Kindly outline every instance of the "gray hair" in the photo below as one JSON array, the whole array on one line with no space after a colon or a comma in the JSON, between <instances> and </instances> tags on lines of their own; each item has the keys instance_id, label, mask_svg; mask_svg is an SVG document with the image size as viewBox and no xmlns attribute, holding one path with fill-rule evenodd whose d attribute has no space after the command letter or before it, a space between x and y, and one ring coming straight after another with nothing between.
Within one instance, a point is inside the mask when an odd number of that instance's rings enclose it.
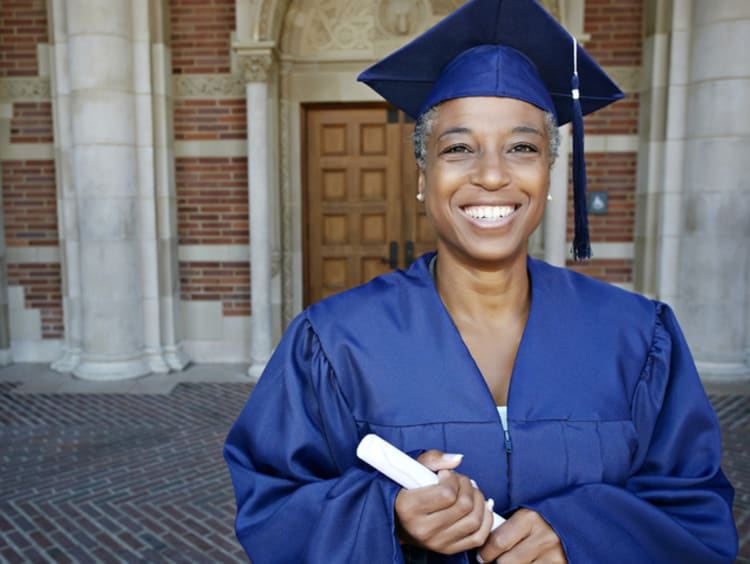
<instances>
[{"instance_id":1,"label":"gray hair","mask_svg":"<svg viewBox=\"0 0 750 564\"><path fill-rule=\"evenodd\" d=\"M413 140L416 162L420 169L424 171L426 164L426 146L437 119L437 110L438 106L436 105L427 110L417 121L413 135ZM555 116L550 112L545 112L545 127L547 131L549 142L549 147L550 167L553 165L559 154L560 140L560 135Z\"/></svg>"}]
</instances>

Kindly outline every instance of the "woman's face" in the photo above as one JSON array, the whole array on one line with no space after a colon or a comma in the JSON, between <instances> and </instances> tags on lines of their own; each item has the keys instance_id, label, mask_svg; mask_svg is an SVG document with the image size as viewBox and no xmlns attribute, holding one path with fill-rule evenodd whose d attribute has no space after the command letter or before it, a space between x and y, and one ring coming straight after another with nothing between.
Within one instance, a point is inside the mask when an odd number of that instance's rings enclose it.
<instances>
[{"instance_id":1,"label":"woman's face","mask_svg":"<svg viewBox=\"0 0 750 564\"><path fill-rule=\"evenodd\" d=\"M543 111L530 104L516 99L493 97L472 97L449 100L439 105L436 122L427 141L425 169L419 173L419 189L424 193L426 209L438 236L438 249L470 263L496 263L525 257L528 238L542 220L550 181L549 139Z\"/></svg>"}]
</instances>

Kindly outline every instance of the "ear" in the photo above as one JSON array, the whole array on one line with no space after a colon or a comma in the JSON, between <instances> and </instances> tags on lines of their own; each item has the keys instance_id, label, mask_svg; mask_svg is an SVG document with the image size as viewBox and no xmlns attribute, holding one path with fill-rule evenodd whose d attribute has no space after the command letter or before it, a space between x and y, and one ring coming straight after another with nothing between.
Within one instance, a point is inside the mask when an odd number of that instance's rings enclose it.
<instances>
[{"instance_id":1,"label":"ear","mask_svg":"<svg viewBox=\"0 0 750 564\"><path fill-rule=\"evenodd\" d=\"M425 186L426 182L425 179L425 173L423 169L419 167L418 172L418 193L424 194L425 192Z\"/></svg>"}]
</instances>

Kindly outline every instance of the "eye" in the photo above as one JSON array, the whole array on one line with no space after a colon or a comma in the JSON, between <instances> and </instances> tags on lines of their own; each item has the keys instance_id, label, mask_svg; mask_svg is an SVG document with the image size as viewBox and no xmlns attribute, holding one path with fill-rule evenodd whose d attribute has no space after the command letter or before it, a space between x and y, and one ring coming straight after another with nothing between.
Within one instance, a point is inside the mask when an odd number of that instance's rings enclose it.
<instances>
[{"instance_id":1,"label":"eye","mask_svg":"<svg viewBox=\"0 0 750 564\"><path fill-rule=\"evenodd\" d=\"M515 153L537 153L540 151L534 145L526 143L519 143L511 147L510 152Z\"/></svg>"},{"instance_id":2,"label":"eye","mask_svg":"<svg viewBox=\"0 0 750 564\"><path fill-rule=\"evenodd\" d=\"M453 154L468 153L472 151L467 145L459 144L455 144L457 145L452 145L443 150L443 154Z\"/></svg>"}]
</instances>

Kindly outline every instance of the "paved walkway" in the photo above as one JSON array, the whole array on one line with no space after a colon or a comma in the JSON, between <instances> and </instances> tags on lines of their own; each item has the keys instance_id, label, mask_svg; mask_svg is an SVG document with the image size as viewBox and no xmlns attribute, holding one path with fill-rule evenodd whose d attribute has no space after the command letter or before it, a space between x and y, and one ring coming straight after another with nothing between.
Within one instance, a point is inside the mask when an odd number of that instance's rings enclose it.
<instances>
[{"instance_id":1,"label":"paved walkway","mask_svg":"<svg viewBox=\"0 0 750 564\"><path fill-rule=\"evenodd\" d=\"M40 365L16 365L0 371L0 562L106 562L188 562L193 563L248 562L233 535L234 502L229 478L220 453L227 429L241 408L251 389L241 365L197 366L179 375L150 376L134 381L104 384L84 382L52 372ZM736 514L743 545L739 562L750 563L750 386L714 387L709 389L724 429L725 467L737 490Z\"/></svg>"}]
</instances>

